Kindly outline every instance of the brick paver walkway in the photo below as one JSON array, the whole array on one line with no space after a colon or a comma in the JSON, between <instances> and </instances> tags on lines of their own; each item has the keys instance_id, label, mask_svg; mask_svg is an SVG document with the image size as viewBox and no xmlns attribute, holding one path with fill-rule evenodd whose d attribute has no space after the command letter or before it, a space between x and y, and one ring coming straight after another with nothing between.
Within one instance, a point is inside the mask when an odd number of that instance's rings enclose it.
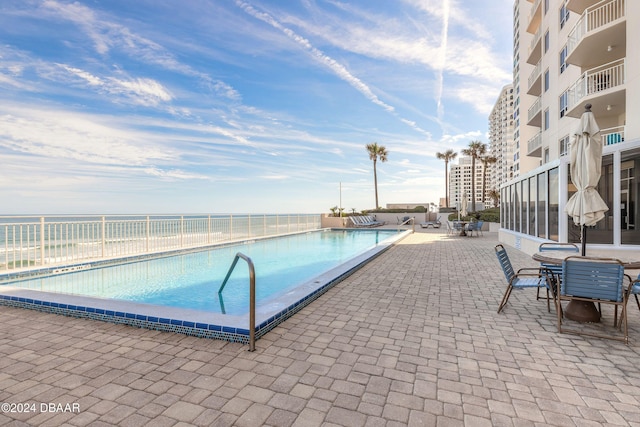
<instances>
[{"instance_id":1,"label":"brick paver walkway","mask_svg":"<svg viewBox=\"0 0 640 427\"><path fill-rule=\"evenodd\" d=\"M630 303L630 346L616 341L557 334L554 311L548 313L544 301L535 301L535 290L515 291L502 314L495 313L506 284L494 255L495 232L472 238L448 237L440 230L426 229L412 235L339 284L257 342L257 352L248 352L245 346L0 306L0 402L5 402L0 413L0 425L149 426L195 425L244 426L540 426L640 425L640 316L634 300ZM516 268L535 265L529 257L511 248L507 248Z\"/></svg>"}]
</instances>

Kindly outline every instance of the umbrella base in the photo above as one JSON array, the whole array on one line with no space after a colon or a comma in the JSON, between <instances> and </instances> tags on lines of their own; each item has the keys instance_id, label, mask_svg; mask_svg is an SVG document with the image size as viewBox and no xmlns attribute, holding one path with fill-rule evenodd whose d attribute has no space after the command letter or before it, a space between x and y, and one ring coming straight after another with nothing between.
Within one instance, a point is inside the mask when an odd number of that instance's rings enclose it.
<instances>
[{"instance_id":1,"label":"umbrella base","mask_svg":"<svg viewBox=\"0 0 640 427\"><path fill-rule=\"evenodd\" d=\"M564 311L564 316L568 319L583 323L595 323L600 322L600 314L593 302L587 301L572 300L567 305Z\"/></svg>"}]
</instances>

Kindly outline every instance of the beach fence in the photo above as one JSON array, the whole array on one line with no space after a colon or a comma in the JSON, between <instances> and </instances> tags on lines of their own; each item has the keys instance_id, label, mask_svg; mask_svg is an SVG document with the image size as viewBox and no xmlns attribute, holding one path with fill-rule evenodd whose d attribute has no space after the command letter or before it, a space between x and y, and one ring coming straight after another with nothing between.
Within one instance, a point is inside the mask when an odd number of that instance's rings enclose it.
<instances>
[{"instance_id":1,"label":"beach fence","mask_svg":"<svg viewBox=\"0 0 640 427\"><path fill-rule=\"evenodd\" d=\"M8 271L69 264L93 260L119 258L177 250L204 247L221 243L313 230L321 228L320 214L297 214L265 215L220 215L108 216L84 217L0 216L0 273Z\"/></svg>"}]
</instances>

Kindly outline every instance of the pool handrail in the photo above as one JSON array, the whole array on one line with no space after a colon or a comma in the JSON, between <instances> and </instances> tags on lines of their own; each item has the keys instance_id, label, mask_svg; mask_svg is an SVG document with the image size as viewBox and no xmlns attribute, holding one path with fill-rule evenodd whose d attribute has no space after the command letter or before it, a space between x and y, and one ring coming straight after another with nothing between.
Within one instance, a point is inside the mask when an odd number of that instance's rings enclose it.
<instances>
[{"instance_id":1,"label":"pool handrail","mask_svg":"<svg viewBox=\"0 0 640 427\"><path fill-rule=\"evenodd\" d=\"M251 258L240 252L237 252L233 261L218 291L218 294L220 299L222 311L224 315L224 310L222 303L221 294L239 259L241 258L247 262L249 270L250 291L249 312L249 351L255 351L255 269Z\"/></svg>"}]
</instances>

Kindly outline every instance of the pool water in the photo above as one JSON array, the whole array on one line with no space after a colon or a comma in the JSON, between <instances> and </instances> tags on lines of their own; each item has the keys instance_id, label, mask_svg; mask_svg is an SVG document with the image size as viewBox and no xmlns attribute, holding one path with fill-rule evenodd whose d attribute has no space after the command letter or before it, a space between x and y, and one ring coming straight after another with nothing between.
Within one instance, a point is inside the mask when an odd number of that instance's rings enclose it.
<instances>
[{"instance_id":1,"label":"pool water","mask_svg":"<svg viewBox=\"0 0 640 427\"><path fill-rule=\"evenodd\" d=\"M319 231L254 241L197 252L84 270L34 279L14 282L10 286L41 291L127 301L233 315L245 314L248 310L249 272L246 262L239 260L220 297L218 291L236 254L240 252L251 258L255 266L257 305L270 303L304 283L312 282L324 273L398 236L396 230L323 230Z\"/></svg>"}]
</instances>

